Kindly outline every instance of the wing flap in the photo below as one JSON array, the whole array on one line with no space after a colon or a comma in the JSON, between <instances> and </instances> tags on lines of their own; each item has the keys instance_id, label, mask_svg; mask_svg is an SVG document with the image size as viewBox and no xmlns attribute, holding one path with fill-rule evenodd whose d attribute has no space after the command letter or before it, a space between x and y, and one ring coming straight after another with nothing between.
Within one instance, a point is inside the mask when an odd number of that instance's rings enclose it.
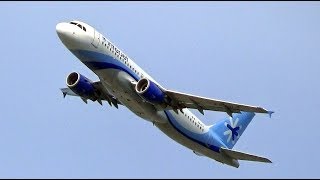
<instances>
[{"instance_id":1,"label":"wing flap","mask_svg":"<svg viewBox=\"0 0 320 180\"><path fill-rule=\"evenodd\" d=\"M238 160L242 160L253 161L261 162L272 163L270 160L264 157L261 157L259 156L246 153L232 150L231 149L227 149L222 147L221 149L220 147L220 152L230 157Z\"/></svg>"}]
</instances>

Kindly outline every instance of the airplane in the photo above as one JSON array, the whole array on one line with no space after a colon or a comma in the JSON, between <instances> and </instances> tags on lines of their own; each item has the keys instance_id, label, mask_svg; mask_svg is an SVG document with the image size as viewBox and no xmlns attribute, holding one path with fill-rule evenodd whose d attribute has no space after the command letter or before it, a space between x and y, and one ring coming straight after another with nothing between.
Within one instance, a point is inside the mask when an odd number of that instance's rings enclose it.
<instances>
[{"instance_id":1,"label":"airplane","mask_svg":"<svg viewBox=\"0 0 320 180\"><path fill-rule=\"evenodd\" d=\"M80 97L86 103L90 100L103 105L103 101L107 102L110 106L117 108L121 105L126 107L135 114L145 120L149 121L170 138L193 151L197 156L205 156L224 164L237 168L239 167L239 160L254 161L259 162L272 163L269 159L260 156L238 151L232 149L256 113L264 113L269 114L270 118L273 111L269 111L261 107L235 103L188 94L166 89L157 82L113 43L94 28L86 23L76 20L68 22L61 22L56 25L56 31L59 38L67 49L81 61L85 65L98 76L99 81L93 81L78 72L71 72L66 78L66 82L67 88L61 88L64 99L67 95ZM212 125L206 125L192 113L189 109L193 109L197 110L204 115L204 110L222 112L226 112L228 116Z\"/></svg>"}]
</instances>

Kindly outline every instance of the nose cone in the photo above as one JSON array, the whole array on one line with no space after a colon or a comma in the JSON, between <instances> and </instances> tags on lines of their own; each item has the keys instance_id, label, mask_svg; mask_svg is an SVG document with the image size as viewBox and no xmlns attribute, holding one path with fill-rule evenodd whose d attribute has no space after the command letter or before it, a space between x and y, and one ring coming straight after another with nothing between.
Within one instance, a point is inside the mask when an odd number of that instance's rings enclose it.
<instances>
[{"instance_id":1,"label":"nose cone","mask_svg":"<svg viewBox=\"0 0 320 180\"><path fill-rule=\"evenodd\" d=\"M56 26L56 31L59 37L62 33L63 35L63 23L58 23Z\"/></svg>"},{"instance_id":2,"label":"nose cone","mask_svg":"<svg viewBox=\"0 0 320 180\"><path fill-rule=\"evenodd\" d=\"M71 33L68 27L68 24L66 23L58 23L56 26L56 31L58 35L62 42L64 42L68 40L72 34Z\"/></svg>"},{"instance_id":3,"label":"nose cone","mask_svg":"<svg viewBox=\"0 0 320 180\"><path fill-rule=\"evenodd\" d=\"M58 23L56 26L56 31L59 38L62 42L68 49L73 48L79 43L78 37L75 31L77 31L76 30L73 24L72 26L71 24L62 22L63 23Z\"/></svg>"},{"instance_id":4,"label":"nose cone","mask_svg":"<svg viewBox=\"0 0 320 180\"><path fill-rule=\"evenodd\" d=\"M93 38L89 33L88 35L86 31L82 29L80 25L76 25L76 23L72 22L61 22L56 25L56 31L59 38L64 45L69 49L77 49L88 45L92 39ZM89 31L89 26L88 29Z\"/></svg>"}]
</instances>

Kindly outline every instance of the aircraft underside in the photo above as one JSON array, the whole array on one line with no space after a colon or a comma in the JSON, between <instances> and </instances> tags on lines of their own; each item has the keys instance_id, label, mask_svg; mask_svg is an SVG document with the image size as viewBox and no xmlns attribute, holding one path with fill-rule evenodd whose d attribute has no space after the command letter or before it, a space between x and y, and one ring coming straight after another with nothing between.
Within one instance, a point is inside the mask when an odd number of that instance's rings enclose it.
<instances>
[{"instance_id":1,"label":"aircraft underside","mask_svg":"<svg viewBox=\"0 0 320 180\"><path fill-rule=\"evenodd\" d=\"M131 111L135 114L148 121L153 122L156 127L158 128L169 137L175 141L186 147L190 149L213 159L219 162L235 167L239 167L238 161L223 156L219 153L215 152L208 148L194 141L182 134L172 125L163 112L157 112L151 104L147 102L143 102L139 96L138 97L136 93L132 87L131 81L135 81L131 76L124 72L114 69L103 69L105 70L94 71L98 76L103 83L106 89L116 97ZM175 113L173 110L169 113Z\"/></svg>"}]
</instances>

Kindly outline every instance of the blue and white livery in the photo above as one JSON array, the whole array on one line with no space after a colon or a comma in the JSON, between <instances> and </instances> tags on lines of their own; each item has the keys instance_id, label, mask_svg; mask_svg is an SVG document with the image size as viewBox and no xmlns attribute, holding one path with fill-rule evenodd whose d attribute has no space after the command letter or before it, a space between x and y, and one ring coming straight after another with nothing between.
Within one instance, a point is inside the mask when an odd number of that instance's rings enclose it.
<instances>
[{"instance_id":1,"label":"blue and white livery","mask_svg":"<svg viewBox=\"0 0 320 180\"><path fill-rule=\"evenodd\" d=\"M84 22L76 21L57 23L56 30L58 35L63 44L84 64L98 76L99 80L94 82L77 72L73 72L68 75L66 79L67 88L61 88L64 96L68 95L80 97L86 104L88 100L96 101L102 105L102 101L106 101L112 106L122 105L126 107L138 116L152 123L168 136L177 142L190 149L196 154L200 156L206 156L222 163L235 167L239 167L239 160L266 162L271 163L269 159L262 157L232 150L233 147L255 115L255 113L267 113L271 116L272 112L259 107L240 104L202 97L170 90L163 87L137 65L128 56L94 28ZM198 111L204 115L204 110L208 110L226 112L229 116L213 125L206 125L199 120L188 108L200 110Z\"/></svg>"}]
</instances>

